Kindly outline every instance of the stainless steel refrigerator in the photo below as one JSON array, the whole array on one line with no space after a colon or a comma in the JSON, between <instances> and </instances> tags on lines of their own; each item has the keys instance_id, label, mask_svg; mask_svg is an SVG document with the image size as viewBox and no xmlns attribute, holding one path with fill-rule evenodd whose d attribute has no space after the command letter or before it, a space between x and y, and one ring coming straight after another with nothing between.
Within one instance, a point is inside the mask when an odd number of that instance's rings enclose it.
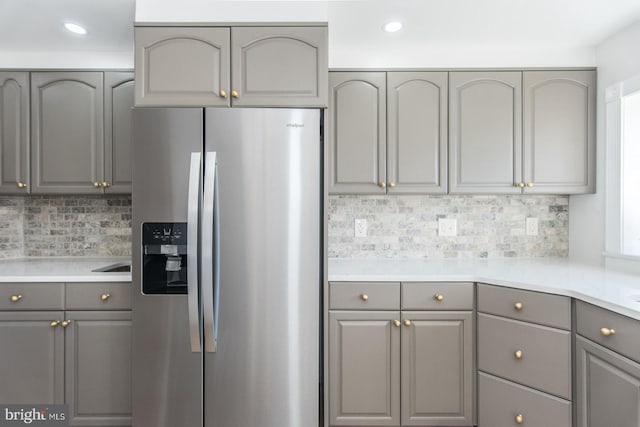
<instances>
[{"instance_id":1,"label":"stainless steel refrigerator","mask_svg":"<svg viewBox=\"0 0 640 427\"><path fill-rule=\"evenodd\" d=\"M302 109L148 109L134 109L132 224L133 228L133 427L317 427L320 414L320 322L322 191L321 111Z\"/></svg>"}]
</instances>

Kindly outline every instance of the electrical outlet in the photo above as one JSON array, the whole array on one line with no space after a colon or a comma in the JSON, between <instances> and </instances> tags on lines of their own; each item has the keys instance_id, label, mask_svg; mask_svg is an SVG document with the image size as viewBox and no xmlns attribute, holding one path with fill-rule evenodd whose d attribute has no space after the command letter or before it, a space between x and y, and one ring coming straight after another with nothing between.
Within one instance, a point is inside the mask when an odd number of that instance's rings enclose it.
<instances>
[{"instance_id":1,"label":"electrical outlet","mask_svg":"<svg viewBox=\"0 0 640 427\"><path fill-rule=\"evenodd\" d=\"M528 217L530 218L526 218L526 235L529 236L538 236L539 222L538 218L532 217Z\"/></svg>"},{"instance_id":2,"label":"electrical outlet","mask_svg":"<svg viewBox=\"0 0 640 427\"><path fill-rule=\"evenodd\" d=\"M454 218L438 218L438 235L444 237L451 237L457 235L457 220Z\"/></svg>"},{"instance_id":3,"label":"electrical outlet","mask_svg":"<svg viewBox=\"0 0 640 427\"><path fill-rule=\"evenodd\" d=\"M367 230L368 226L367 221L366 219L355 219L354 224L354 231L355 237L366 237L367 235Z\"/></svg>"}]
</instances>

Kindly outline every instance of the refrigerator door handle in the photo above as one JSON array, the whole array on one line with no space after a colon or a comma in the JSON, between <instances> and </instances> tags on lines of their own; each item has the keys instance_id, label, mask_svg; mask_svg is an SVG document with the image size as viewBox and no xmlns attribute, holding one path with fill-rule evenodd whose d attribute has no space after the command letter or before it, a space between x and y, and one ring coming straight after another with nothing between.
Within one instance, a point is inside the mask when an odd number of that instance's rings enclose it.
<instances>
[{"instance_id":1,"label":"refrigerator door handle","mask_svg":"<svg viewBox=\"0 0 640 427\"><path fill-rule=\"evenodd\" d=\"M204 335L205 351L211 353L216 351L217 340L216 309L218 305L217 291L218 285L219 269L215 266L219 251L218 237L217 198L217 158L215 152L206 152L205 159L204 195L201 230L202 234L202 256L201 260L202 282L202 293L204 320Z\"/></svg>"},{"instance_id":2,"label":"refrigerator door handle","mask_svg":"<svg viewBox=\"0 0 640 427\"><path fill-rule=\"evenodd\" d=\"M189 179L188 197L187 232L187 282L188 304L189 328L191 352L202 352L201 323L201 315L199 291L198 262L199 219L201 200L201 153L197 152L191 152Z\"/></svg>"}]
</instances>

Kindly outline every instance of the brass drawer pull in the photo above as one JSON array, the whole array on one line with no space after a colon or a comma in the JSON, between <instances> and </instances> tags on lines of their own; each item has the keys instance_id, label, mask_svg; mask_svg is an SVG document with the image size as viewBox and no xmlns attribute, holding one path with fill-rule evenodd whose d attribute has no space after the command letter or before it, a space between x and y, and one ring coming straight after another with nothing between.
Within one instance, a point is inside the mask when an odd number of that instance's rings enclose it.
<instances>
[{"instance_id":1,"label":"brass drawer pull","mask_svg":"<svg viewBox=\"0 0 640 427\"><path fill-rule=\"evenodd\" d=\"M524 421L523 415L521 414L517 414L515 418L515 422L518 424L522 424Z\"/></svg>"},{"instance_id":2,"label":"brass drawer pull","mask_svg":"<svg viewBox=\"0 0 640 427\"><path fill-rule=\"evenodd\" d=\"M614 335L615 335L616 332L615 329L603 327L603 328L600 329L600 332L602 336L607 337Z\"/></svg>"},{"instance_id":3,"label":"brass drawer pull","mask_svg":"<svg viewBox=\"0 0 640 427\"><path fill-rule=\"evenodd\" d=\"M360 298L361 298L362 301L368 301L369 297L367 294L361 294Z\"/></svg>"},{"instance_id":4,"label":"brass drawer pull","mask_svg":"<svg viewBox=\"0 0 640 427\"><path fill-rule=\"evenodd\" d=\"M100 300L102 301L106 301L112 296L108 293L104 293L100 295Z\"/></svg>"},{"instance_id":5,"label":"brass drawer pull","mask_svg":"<svg viewBox=\"0 0 640 427\"><path fill-rule=\"evenodd\" d=\"M18 295L12 295L10 298L11 302L17 302L19 301L24 297L20 294L16 294Z\"/></svg>"},{"instance_id":6,"label":"brass drawer pull","mask_svg":"<svg viewBox=\"0 0 640 427\"><path fill-rule=\"evenodd\" d=\"M517 350L516 352L515 350L514 356L517 360L521 360L523 357L523 351L521 350Z\"/></svg>"},{"instance_id":7,"label":"brass drawer pull","mask_svg":"<svg viewBox=\"0 0 640 427\"><path fill-rule=\"evenodd\" d=\"M442 294L438 293L437 292L434 296L434 299L439 302L442 302L444 300L444 296Z\"/></svg>"},{"instance_id":8,"label":"brass drawer pull","mask_svg":"<svg viewBox=\"0 0 640 427\"><path fill-rule=\"evenodd\" d=\"M70 320L65 320L61 322L61 326L65 328L70 324L71 324L72 321Z\"/></svg>"},{"instance_id":9,"label":"brass drawer pull","mask_svg":"<svg viewBox=\"0 0 640 427\"><path fill-rule=\"evenodd\" d=\"M523 304L520 302L516 302L514 305L515 310L517 311L521 311L523 308Z\"/></svg>"},{"instance_id":10,"label":"brass drawer pull","mask_svg":"<svg viewBox=\"0 0 640 427\"><path fill-rule=\"evenodd\" d=\"M394 320L393 323L395 327L400 327L401 325L401 324L400 320Z\"/></svg>"},{"instance_id":11,"label":"brass drawer pull","mask_svg":"<svg viewBox=\"0 0 640 427\"><path fill-rule=\"evenodd\" d=\"M55 320L50 322L50 327L54 328L58 326L61 322L59 320Z\"/></svg>"},{"instance_id":12,"label":"brass drawer pull","mask_svg":"<svg viewBox=\"0 0 640 427\"><path fill-rule=\"evenodd\" d=\"M404 325L407 327L411 326L411 321L407 319L408 320L404 320Z\"/></svg>"}]
</instances>

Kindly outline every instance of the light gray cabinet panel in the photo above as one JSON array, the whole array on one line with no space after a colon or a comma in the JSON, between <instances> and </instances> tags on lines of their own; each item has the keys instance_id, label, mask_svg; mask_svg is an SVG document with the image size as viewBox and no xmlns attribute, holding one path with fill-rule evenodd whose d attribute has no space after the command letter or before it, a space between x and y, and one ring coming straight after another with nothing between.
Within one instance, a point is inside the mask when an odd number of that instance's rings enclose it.
<instances>
[{"instance_id":1,"label":"light gray cabinet panel","mask_svg":"<svg viewBox=\"0 0 640 427\"><path fill-rule=\"evenodd\" d=\"M237 106L325 107L327 106L328 42L327 27L317 27L235 27L231 29L232 105Z\"/></svg>"},{"instance_id":2,"label":"light gray cabinet panel","mask_svg":"<svg viewBox=\"0 0 640 427\"><path fill-rule=\"evenodd\" d=\"M29 192L30 179L29 150L30 135L29 130L29 72L0 72L0 194L25 194Z\"/></svg>"},{"instance_id":3,"label":"light gray cabinet panel","mask_svg":"<svg viewBox=\"0 0 640 427\"><path fill-rule=\"evenodd\" d=\"M329 157L329 194L351 193L370 194L386 194L386 77L384 72L331 72L330 76L329 111L327 134L330 142Z\"/></svg>"},{"instance_id":4,"label":"light gray cabinet panel","mask_svg":"<svg viewBox=\"0 0 640 427\"><path fill-rule=\"evenodd\" d=\"M104 164L103 157L103 72L43 72L31 74L31 117L32 193L93 193L102 192L102 187L94 187L93 183L102 181Z\"/></svg>"},{"instance_id":5,"label":"light gray cabinet panel","mask_svg":"<svg viewBox=\"0 0 640 427\"><path fill-rule=\"evenodd\" d=\"M0 388L0 403L5 404L62 404L64 400L64 359L63 330L59 323L55 323L51 327L51 322L60 322L63 314L60 310L51 312L0 312Z\"/></svg>"},{"instance_id":6,"label":"light gray cabinet panel","mask_svg":"<svg viewBox=\"0 0 640 427\"><path fill-rule=\"evenodd\" d=\"M60 283L18 283L3 283L0 287L0 310L62 310L64 307L64 284Z\"/></svg>"},{"instance_id":7,"label":"light gray cabinet panel","mask_svg":"<svg viewBox=\"0 0 640 427\"><path fill-rule=\"evenodd\" d=\"M449 126L449 192L454 193L505 193L517 194L522 191L515 185L520 181L521 173L522 139L522 111L521 107L522 77L520 72L451 72L450 77L449 103L450 107Z\"/></svg>"},{"instance_id":8,"label":"light gray cabinet panel","mask_svg":"<svg viewBox=\"0 0 640 427\"><path fill-rule=\"evenodd\" d=\"M230 106L230 29L222 27L218 28L204 27L135 27L135 106Z\"/></svg>"},{"instance_id":9,"label":"light gray cabinet panel","mask_svg":"<svg viewBox=\"0 0 640 427\"><path fill-rule=\"evenodd\" d=\"M388 72L387 77L387 100L388 116L387 165L388 193L447 193L447 116L448 72Z\"/></svg>"},{"instance_id":10,"label":"light gray cabinet panel","mask_svg":"<svg viewBox=\"0 0 640 427\"><path fill-rule=\"evenodd\" d=\"M329 312L329 424L333 426L343 425L362 426L400 426L400 327L393 323L401 318L399 312Z\"/></svg>"},{"instance_id":11,"label":"light gray cabinet panel","mask_svg":"<svg viewBox=\"0 0 640 427\"><path fill-rule=\"evenodd\" d=\"M109 185L104 189L106 193L131 193L131 150L132 128L132 109L134 105L134 86L133 73L127 72L106 72L105 77L105 147L104 164L105 172L104 179Z\"/></svg>"},{"instance_id":12,"label":"light gray cabinet panel","mask_svg":"<svg viewBox=\"0 0 640 427\"><path fill-rule=\"evenodd\" d=\"M72 322L65 328L65 396L65 400L69 407L69 425L74 426L131 426L131 312L79 312L66 312L66 319Z\"/></svg>"},{"instance_id":13,"label":"light gray cabinet panel","mask_svg":"<svg viewBox=\"0 0 640 427\"><path fill-rule=\"evenodd\" d=\"M402 310L472 310L474 307L474 284L470 282L455 283L453 282L403 282L401 286L402 294Z\"/></svg>"},{"instance_id":14,"label":"light gray cabinet panel","mask_svg":"<svg viewBox=\"0 0 640 427\"><path fill-rule=\"evenodd\" d=\"M473 426L473 361L472 312L402 312L402 388L401 393L402 399L401 422L402 426Z\"/></svg>"},{"instance_id":15,"label":"light gray cabinet panel","mask_svg":"<svg viewBox=\"0 0 640 427\"><path fill-rule=\"evenodd\" d=\"M591 193L595 192L595 123L596 71L530 71L523 73L524 85L524 163L523 178L525 183L532 183L533 187L525 187L526 193L551 193L570 194Z\"/></svg>"},{"instance_id":16,"label":"light gray cabinet panel","mask_svg":"<svg viewBox=\"0 0 640 427\"><path fill-rule=\"evenodd\" d=\"M571 402L564 400L481 372L478 376L478 391L479 395L478 404L478 427L513 427L518 425L538 427L572 427L572 413ZM598 425L600 427L608 427L607 423Z\"/></svg>"},{"instance_id":17,"label":"light gray cabinet panel","mask_svg":"<svg viewBox=\"0 0 640 427\"><path fill-rule=\"evenodd\" d=\"M400 283L395 282L331 282L329 285L329 308L343 310L400 310Z\"/></svg>"},{"instance_id":18,"label":"light gray cabinet panel","mask_svg":"<svg viewBox=\"0 0 640 427\"><path fill-rule=\"evenodd\" d=\"M640 425L640 365L618 354L581 337L577 335L576 342L577 427L636 427Z\"/></svg>"},{"instance_id":19,"label":"light gray cabinet panel","mask_svg":"<svg viewBox=\"0 0 640 427\"><path fill-rule=\"evenodd\" d=\"M478 369L537 389L567 399L571 399L571 332L483 314L478 314Z\"/></svg>"}]
</instances>

